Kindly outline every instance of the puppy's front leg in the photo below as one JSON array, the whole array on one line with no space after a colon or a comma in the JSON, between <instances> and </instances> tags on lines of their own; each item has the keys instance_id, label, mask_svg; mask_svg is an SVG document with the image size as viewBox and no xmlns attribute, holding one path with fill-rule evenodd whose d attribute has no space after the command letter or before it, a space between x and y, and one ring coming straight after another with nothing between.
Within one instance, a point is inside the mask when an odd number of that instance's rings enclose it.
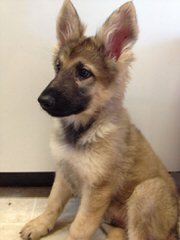
<instances>
[{"instance_id":1,"label":"puppy's front leg","mask_svg":"<svg viewBox=\"0 0 180 240\"><path fill-rule=\"evenodd\" d=\"M105 212L109 204L111 193L110 187L93 188L87 187L83 192L79 209L74 221L73 222L70 228L70 230L68 240L89 240L93 234L100 224L100 223Z\"/></svg>"},{"instance_id":2,"label":"puppy's front leg","mask_svg":"<svg viewBox=\"0 0 180 240\"><path fill-rule=\"evenodd\" d=\"M56 175L50 195L48 201L47 207L43 213L42 214L25 225L20 233L21 234L21 238L25 240L30 240L39 239L43 236L47 234L54 226L59 215L62 211L64 207L68 200L71 196L72 195L70 187L59 170L56 170Z\"/></svg>"}]
</instances>

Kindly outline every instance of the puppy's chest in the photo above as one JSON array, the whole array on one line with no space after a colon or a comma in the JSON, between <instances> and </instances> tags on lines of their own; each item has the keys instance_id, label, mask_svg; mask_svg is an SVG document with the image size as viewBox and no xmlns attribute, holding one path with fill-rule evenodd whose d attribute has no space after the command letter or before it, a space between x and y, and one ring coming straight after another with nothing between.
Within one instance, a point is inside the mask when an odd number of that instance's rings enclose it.
<instances>
[{"instance_id":1,"label":"puppy's chest","mask_svg":"<svg viewBox=\"0 0 180 240\"><path fill-rule=\"evenodd\" d=\"M87 184L90 185L96 184L99 180L99 179L104 173L102 162L99 153L93 151L93 149L89 148L77 148L71 144L65 142L65 141L57 139L59 140L54 140L51 144L52 153L56 158L58 162L58 165L61 169L65 177L75 190L77 193L77 189L79 192L83 186Z\"/></svg>"}]
</instances>

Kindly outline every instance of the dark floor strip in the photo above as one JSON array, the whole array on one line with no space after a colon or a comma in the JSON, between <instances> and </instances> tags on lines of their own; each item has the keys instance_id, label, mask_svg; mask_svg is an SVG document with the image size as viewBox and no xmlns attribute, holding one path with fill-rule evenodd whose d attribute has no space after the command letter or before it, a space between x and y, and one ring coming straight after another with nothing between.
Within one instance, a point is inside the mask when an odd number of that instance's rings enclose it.
<instances>
[{"instance_id":1,"label":"dark floor strip","mask_svg":"<svg viewBox=\"0 0 180 240\"><path fill-rule=\"evenodd\" d=\"M53 182L54 178L54 172L23 172L18 173L0 173L0 186L33 186L31 187L38 186L51 186Z\"/></svg>"}]
</instances>

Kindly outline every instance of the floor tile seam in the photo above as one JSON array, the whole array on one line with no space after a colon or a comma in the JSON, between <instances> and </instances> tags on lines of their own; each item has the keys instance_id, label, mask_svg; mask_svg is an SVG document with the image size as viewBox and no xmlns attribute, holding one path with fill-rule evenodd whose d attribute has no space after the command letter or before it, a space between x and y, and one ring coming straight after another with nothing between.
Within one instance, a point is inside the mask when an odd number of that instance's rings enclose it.
<instances>
[{"instance_id":1,"label":"floor tile seam","mask_svg":"<svg viewBox=\"0 0 180 240\"><path fill-rule=\"evenodd\" d=\"M37 204L37 196L34 200L33 206L31 214L30 219L32 219L34 215Z\"/></svg>"}]
</instances>

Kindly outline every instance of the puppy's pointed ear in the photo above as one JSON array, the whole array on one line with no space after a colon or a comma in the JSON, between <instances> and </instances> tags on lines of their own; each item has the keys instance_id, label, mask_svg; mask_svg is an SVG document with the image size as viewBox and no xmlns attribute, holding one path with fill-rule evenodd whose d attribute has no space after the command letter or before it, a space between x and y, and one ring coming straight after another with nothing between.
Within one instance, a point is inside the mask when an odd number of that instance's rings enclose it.
<instances>
[{"instance_id":1,"label":"puppy's pointed ear","mask_svg":"<svg viewBox=\"0 0 180 240\"><path fill-rule=\"evenodd\" d=\"M80 38L83 34L84 30L84 26L83 25L80 21L79 17L76 11L76 10L70 0L65 0L58 16L57 21L56 27L57 35L57 39L59 44L62 45L67 41L69 40L76 39Z\"/></svg>"},{"instance_id":2,"label":"puppy's pointed ear","mask_svg":"<svg viewBox=\"0 0 180 240\"><path fill-rule=\"evenodd\" d=\"M127 2L114 12L111 15L106 21L102 27L99 31L96 36L97 40L103 45L104 49L105 55L116 60L118 59L125 48L130 47L131 47L136 40L137 39L138 31L136 16L136 14L134 6L132 2Z\"/></svg>"}]
</instances>

